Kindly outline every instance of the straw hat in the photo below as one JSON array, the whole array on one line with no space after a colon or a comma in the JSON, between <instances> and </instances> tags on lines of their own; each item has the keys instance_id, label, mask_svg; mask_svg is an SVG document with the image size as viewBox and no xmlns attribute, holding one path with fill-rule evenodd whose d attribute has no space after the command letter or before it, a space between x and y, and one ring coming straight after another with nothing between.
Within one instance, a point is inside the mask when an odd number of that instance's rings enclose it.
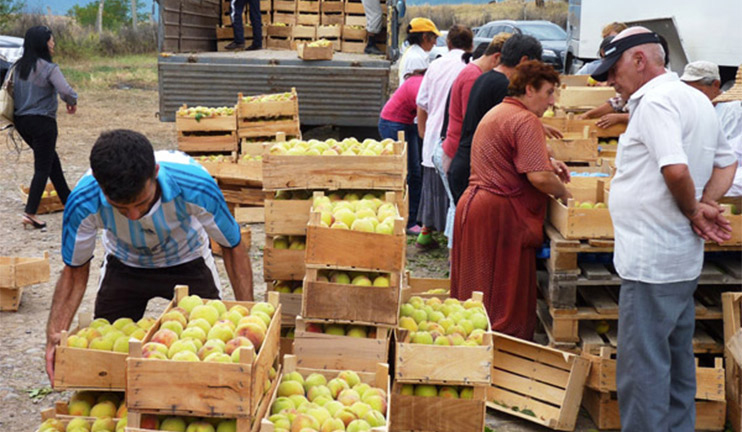
<instances>
[{"instance_id":1,"label":"straw hat","mask_svg":"<svg viewBox=\"0 0 742 432\"><path fill-rule=\"evenodd\" d=\"M712 101L715 103L735 101L742 101L742 66L741 64L737 71L734 85L730 89L718 96Z\"/></svg>"}]
</instances>

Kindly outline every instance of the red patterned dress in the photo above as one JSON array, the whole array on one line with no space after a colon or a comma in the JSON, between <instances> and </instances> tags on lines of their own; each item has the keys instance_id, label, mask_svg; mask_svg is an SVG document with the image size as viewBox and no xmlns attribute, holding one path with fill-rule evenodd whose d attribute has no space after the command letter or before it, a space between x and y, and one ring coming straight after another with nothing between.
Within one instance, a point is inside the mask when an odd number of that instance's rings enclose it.
<instances>
[{"instance_id":1,"label":"red patterned dress","mask_svg":"<svg viewBox=\"0 0 742 432\"><path fill-rule=\"evenodd\" d=\"M508 97L484 116L474 135L471 153L471 173L468 187L457 204L452 254L451 295L460 299L468 299L473 291L482 291L493 330L528 340L532 339L536 324L536 300L537 294L535 260L535 249L542 244L544 219L547 205L547 196L538 190L527 180L526 172L552 171L541 121L518 100Z\"/></svg>"}]
</instances>

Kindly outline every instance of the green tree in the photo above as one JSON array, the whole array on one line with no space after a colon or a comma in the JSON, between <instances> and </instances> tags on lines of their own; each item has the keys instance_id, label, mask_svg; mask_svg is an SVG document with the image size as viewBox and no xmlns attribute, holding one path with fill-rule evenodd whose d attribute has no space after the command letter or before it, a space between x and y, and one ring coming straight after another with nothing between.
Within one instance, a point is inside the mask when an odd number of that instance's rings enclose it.
<instances>
[{"instance_id":1,"label":"green tree","mask_svg":"<svg viewBox=\"0 0 742 432\"><path fill-rule=\"evenodd\" d=\"M0 0L0 28L6 28L7 24L12 20L14 14L20 13L25 6L25 2L22 0Z\"/></svg>"},{"instance_id":2,"label":"green tree","mask_svg":"<svg viewBox=\"0 0 742 432\"><path fill-rule=\"evenodd\" d=\"M103 12L103 21L102 25L104 29L115 30L127 25L131 22L131 5L130 0L105 0ZM80 24L84 26L95 26L99 3L99 0L94 0L83 6L74 6L68 11L67 15L73 17ZM138 21L146 20L146 14L138 13ZM137 7L139 11L144 5L143 1L137 0Z\"/></svg>"}]
</instances>

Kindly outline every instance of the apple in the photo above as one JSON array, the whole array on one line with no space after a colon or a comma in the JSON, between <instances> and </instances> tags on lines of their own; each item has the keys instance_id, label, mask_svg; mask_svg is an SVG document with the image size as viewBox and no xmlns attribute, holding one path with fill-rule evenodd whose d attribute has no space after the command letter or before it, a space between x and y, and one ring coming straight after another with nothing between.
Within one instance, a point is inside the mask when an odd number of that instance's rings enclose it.
<instances>
[{"instance_id":1,"label":"apple","mask_svg":"<svg viewBox=\"0 0 742 432\"><path fill-rule=\"evenodd\" d=\"M346 427L353 421L357 419L356 415L349 407L345 406L337 411L332 417L340 420L344 423Z\"/></svg>"},{"instance_id":2,"label":"apple","mask_svg":"<svg viewBox=\"0 0 742 432\"><path fill-rule=\"evenodd\" d=\"M222 420L217 424L215 432L236 432L237 430L236 420L235 419L232 419L228 420Z\"/></svg>"},{"instance_id":3,"label":"apple","mask_svg":"<svg viewBox=\"0 0 742 432\"><path fill-rule=\"evenodd\" d=\"M306 329L304 329L308 332L317 333L323 333L323 330L321 326L317 324L313 323L307 323L306 325Z\"/></svg>"},{"instance_id":4,"label":"apple","mask_svg":"<svg viewBox=\"0 0 742 432\"><path fill-rule=\"evenodd\" d=\"M74 418L69 421L66 428L67 431L81 430L90 431L91 425L86 419L82 418Z\"/></svg>"},{"instance_id":5,"label":"apple","mask_svg":"<svg viewBox=\"0 0 742 432\"><path fill-rule=\"evenodd\" d=\"M250 340L245 337L238 336L230 340L226 343L224 351L227 355L231 355L237 349L241 347L245 347L254 349L254 346Z\"/></svg>"},{"instance_id":6,"label":"apple","mask_svg":"<svg viewBox=\"0 0 742 432\"><path fill-rule=\"evenodd\" d=\"M345 328L343 325L335 324L329 324L331 325L326 325L325 328L324 333L327 334L339 336L345 336L346 332L345 333Z\"/></svg>"},{"instance_id":7,"label":"apple","mask_svg":"<svg viewBox=\"0 0 742 432\"><path fill-rule=\"evenodd\" d=\"M427 320L427 314L424 310L420 309L415 309L412 313L412 317L418 325L422 322Z\"/></svg>"},{"instance_id":8,"label":"apple","mask_svg":"<svg viewBox=\"0 0 742 432\"><path fill-rule=\"evenodd\" d=\"M145 330L145 331L150 329L154 324L157 321L153 318L149 317L142 317L136 324L137 326Z\"/></svg>"},{"instance_id":9,"label":"apple","mask_svg":"<svg viewBox=\"0 0 742 432\"><path fill-rule=\"evenodd\" d=\"M392 235L394 232L394 228L393 219L387 218L389 219L386 219L382 222L377 225L374 232L380 234L388 235Z\"/></svg>"},{"instance_id":10,"label":"apple","mask_svg":"<svg viewBox=\"0 0 742 432\"><path fill-rule=\"evenodd\" d=\"M346 381L338 378L334 378L327 383L327 387L330 389L332 398L337 400L338 395L344 390L350 389L350 387Z\"/></svg>"},{"instance_id":11,"label":"apple","mask_svg":"<svg viewBox=\"0 0 742 432\"><path fill-rule=\"evenodd\" d=\"M202 347L198 350L197 354L201 360L214 353L224 353L226 346L223 341L216 339L206 341Z\"/></svg>"},{"instance_id":12,"label":"apple","mask_svg":"<svg viewBox=\"0 0 742 432\"><path fill-rule=\"evenodd\" d=\"M302 384L302 387L304 383L304 379L300 373L296 371L285 374L282 378L282 382L287 381L296 381Z\"/></svg>"},{"instance_id":13,"label":"apple","mask_svg":"<svg viewBox=\"0 0 742 432\"><path fill-rule=\"evenodd\" d=\"M219 318L219 313L217 309L211 306L203 305L203 304L194 307L190 313L189 320L192 320L201 318L205 319L212 327L216 323Z\"/></svg>"},{"instance_id":14,"label":"apple","mask_svg":"<svg viewBox=\"0 0 742 432\"><path fill-rule=\"evenodd\" d=\"M277 413L271 415L268 419L274 426L274 428L281 429L289 430L291 426L291 423L289 419L286 415Z\"/></svg>"},{"instance_id":15,"label":"apple","mask_svg":"<svg viewBox=\"0 0 742 432\"><path fill-rule=\"evenodd\" d=\"M414 333L411 336L411 341L412 343L423 344L433 344L433 338L431 334L427 332L419 331Z\"/></svg>"},{"instance_id":16,"label":"apple","mask_svg":"<svg viewBox=\"0 0 742 432\"><path fill-rule=\"evenodd\" d=\"M254 305L250 311L250 314L257 312L262 312L266 314L270 317L273 317L275 310L275 306L268 302L259 302Z\"/></svg>"},{"instance_id":17,"label":"apple","mask_svg":"<svg viewBox=\"0 0 742 432\"><path fill-rule=\"evenodd\" d=\"M414 395L414 385L408 384L403 384L401 390L401 394L404 395L410 396Z\"/></svg>"},{"instance_id":18,"label":"apple","mask_svg":"<svg viewBox=\"0 0 742 432\"><path fill-rule=\"evenodd\" d=\"M433 385L416 385L414 389L414 395L420 397L436 397L438 394L437 388Z\"/></svg>"},{"instance_id":19,"label":"apple","mask_svg":"<svg viewBox=\"0 0 742 432\"><path fill-rule=\"evenodd\" d=\"M168 417L163 419L160 425L159 430L168 431L186 432L186 424L185 420L179 417Z\"/></svg>"},{"instance_id":20,"label":"apple","mask_svg":"<svg viewBox=\"0 0 742 432\"><path fill-rule=\"evenodd\" d=\"M181 339L195 339L200 341L203 343L207 341L207 335L204 330L196 326L195 326L184 329L180 335Z\"/></svg>"},{"instance_id":21,"label":"apple","mask_svg":"<svg viewBox=\"0 0 742 432\"><path fill-rule=\"evenodd\" d=\"M89 416L91 409L91 405L88 401L82 400L71 400L68 405L68 411L69 415L74 416Z\"/></svg>"},{"instance_id":22,"label":"apple","mask_svg":"<svg viewBox=\"0 0 742 432\"><path fill-rule=\"evenodd\" d=\"M212 326L209 322L202 318L198 318L200 319L190 320L187 325L186 328L197 327L204 331L205 334L209 334L208 333Z\"/></svg>"},{"instance_id":23,"label":"apple","mask_svg":"<svg viewBox=\"0 0 742 432\"><path fill-rule=\"evenodd\" d=\"M309 400L302 394L296 394L289 396L289 398L293 403L296 409L300 408L304 405L309 403Z\"/></svg>"},{"instance_id":24,"label":"apple","mask_svg":"<svg viewBox=\"0 0 742 432\"><path fill-rule=\"evenodd\" d=\"M110 325L110 323L107 319L103 318L97 318L91 322L89 326L89 328L97 329L105 325Z\"/></svg>"},{"instance_id":25,"label":"apple","mask_svg":"<svg viewBox=\"0 0 742 432\"><path fill-rule=\"evenodd\" d=\"M473 325L474 329L487 330L489 322L486 316L482 313L473 313L469 319Z\"/></svg>"},{"instance_id":26,"label":"apple","mask_svg":"<svg viewBox=\"0 0 742 432\"><path fill-rule=\"evenodd\" d=\"M114 342L112 350L113 352L128 353L129 351L129 338L128 336L124 336L119 338Z\"/></svg>"},{"instance_id":27,"label":"apple","mask_svg":"<svg viewBox=\"0 0 742 432\"><path fill-rule=\"evenodd\" d=\"M327 380L325 376L321 374L317 373L312 373L306 377L304 381L304 387L307 392L310 389L315 386L327 386Z\"/></svg>"},{"instance_id":28,"label":"apple","mask_svg":"<svg viewBox=\"0 0 742 432\"><path fill-rule=\"evenodd\" d=\"M103 401L96 404L90 409L89 415L90 417L101 418L107 417L112 418L114 417L117 411L117 406L111 401Z\"/></svg>"},{"instance_id":29,"label":"apple","mask_svg":"<svg viewBox=\"0 0 742 432\"><path fill-rule=\"evenodd\" d=\"M265 312L260 310L255 310L254 307L250 314L251 317L255 317L261 319L266 326L270 326L270 321L271 323L272 316Z\"/></svg>"},{"instance_id":30,"label":"apple","mask_svg":"<svg viewBox=\"0 0 742 432\"><path fill-rule=\"evenodd\" d=\"M415 309L414 306L408 303L406 303L401 306L400 311L400 316L407 317L411 317Z\"/></svg>"},{"instance_id":31,"label":"apple","mask_svg":"<svg viewBox=\"0 0 742 432\"><path fill-rule=\"evenodd\" d=\"M339 221L335 221L330 227L332 229L338 229L349 230L349 227L344 223Z\"/></svg>"},{"instance_id":32,"label":"apple","mask_svg":"<svg viewBox=\"0 0 742 432\"><path fill-rule=\"evenodd\" d=\"M461 389L459 396L460 399L466 399L470 400L473 399L473 388L471 387L465 387Z\"/></svg>"},{"instance_id":33,"label":"apple","mask_svg":"<svg viewBox=\"0 0 742 432\"><path fill-rule=\"evenodd\" d=\"M120 418L118 422L116 423L116 427L115 432L125 432L128 422L128 418L126 417L122 417L124 418Z\"/></svg>"},{"instance_id":34,"label":"apple","mask_svg":"<svg viewBox=\"0 0 742 432\"><path fill-rule=\"evenodd\" d=\"M388 277L382 275L378 275L373 281L373 286L378 287L389 287L390 285L390 281Z\"/></svg>"},{"instance_id":35,"label":"apple","mask_svg":"<svg viewBox=\"0 0 742 432\"><path fill-rule=\"evenodd\" d=\"M354 220L351 226L351 230L355 231L366 232L371 232L371 233L375 232L375 227L370 218L363 218Z\"/></svg>"},{"instance_id":36,"label":"apple","mask_svg":"<svg viewBox=\"0 0 742 432\"><path fill-rule=\"evenodd\" d=\"M361 286L372 286L372 282L371 281L366 275L362 274L354 277L351 282L352 285Z\"/></svg>"},{"instance_id":37,"label":"apple","mask_svg":"<svg viewBox=\"0 0 742 432\"><path fill-rule=\"evenodd\" d=\"M56 419L48 419L43 422L39 428L39 432L50 432L54 431L61 432L65 432L65 426L60 420Z\"/></svg>"},{"instance_id":38,"label":"apple","mask_svg":"<svg viewBox=\"0 0 742 432\"><path fill-rule=\"evenodd\" d=\"M350 284L351 280L348 274L344 272L340 272L338 271L332 273L330 279L331 283L346 284Z\"/></svg>"},{"instance_id":39,"label":"apple","mask_svg":"<svg viewBox=\"0 0 742 432\"><path fill-rule=\"evenodd\" d=\"M361 399L366 404L372 409L383 413L386 412L386 405L387 407L386 399L381 396L377 394L372 394Z\"/></svg>"},{"instance_id":40,"label":"apple","mask_svg":"<svg viewBox=\"0 0 742 432\"><path fill-rule=\"evenodd\" d=\"M246 316L249 315L249 311L245 306L241 305L234 305L229 309L230 313L232 311L236 311L242 315L242 316Z\"/></svg>"},{"instance_id":41,"label":"apple","mask_svg":"<svg viewBox=\"0 0 742 432\"><path fill-rule=\"evenodd\" d=\"M180 324L182 328L185 328L188 322L187 318L180 312L176 310L171 310L163 315L162 319L162 323L172 321L176 321Z\"/></svg>"},{"instance_id":42,"label":"apple","mask_svg":"<svg viewBox=\"0 0 742 432\"><path fill-rule=\"evenodd\" d=\"M116 426L115 422L112 417L103 417L101 418L97 418L92 425L90 432L104 432L113 431Z\"/></svg>"},{"instance_id":43,"label":"apple","mask_svg":"<svg viewBox=\"0 0 742 432\"><path fill-rule=\"evenodd\" d=\"M449 386L442 386L439 390L438 392L438 396L444 398L454 399L458 399L459 397L458 391L453 387Z\"/></svg>"},{"instance_id":44,"label":"apple","mask_svg":"<svg viewBox=\"0 0 742 432\"><path fill-rule=\"evenodd\" d=\"M304 395L304 389L301 382L295 381L283 381L278 387L278 396L285 396L287 397L293 395Z\"/></svg>"},{"instance_id":45,"label":"apple","mask_svg":"<svg viewBox=\"0 0 742 432\"><path fill-rule=\"evenodd\" d=\"M319 422L313 417L307 414L298 414L292 422L291 432L300 432L302 429L309 428L312 430L319 430L320 426Z\"/></svg>"},{"instance_id":46,"label":"apple","mask_svg":"<svg viewBox=\"0 0 742 432\"><path fill-rule=\"evenodd\" d=\"M366 327L364 326L349 326L346 335L350 337L359 338L366 338L368 337Z\"/></svg>"},{"instance_id":47,"label":"apple","mask_svg":"<svg viewBox=\"0 0 742 432\"><path fill-rule=\"evenodd\" d=\"M88 341L85 337L74 335L72 335L68 337L67 342L67 346L70 347L79 348L83 348L83 349L88 347Z\"/></svg>"},{"instance_id":48,"label":"apple","mask_svg":"<svg viewBox=\"0 0 742 432\"><path fill-rule=\"evenodd\" d=\"M256 324L260 327L261 327L264 332L267 332L268 327L264 320L259 317L254 315L249 315L251 316L245 317L243 318L239 321L238 326L242 326L243 324L252 323ZM265 315L267 314L260 312L256 312Z\"/></svg>"},{"instance_id":49,"label":"apple","mask_svg":"<svg viewBox=\"0 0 742 432\"><path fill-rule=\"evenodd\" d=\"M271 408L271 414L277 414L286 409L293 409L297 407L291 399L287 397L283 396L278 396L274 402Z\"/></svg>"},{"instance_id":50,"label":"apple","mask_svg":"<svg viewBox=\"0 0 742 432\"><path fill-rule=\"evenodd\" d=\"M130 338L133 338L140 341L143 340L146 335L146 330L139 328L138 329L131 333Z\"/></svg>"},{"instance_id":51,"label":"apple","mask_svg":"<svg viewBox=\"0 0 742 432\"><path fill-rule=\"evenodd\" d=\"M345 431L345 425L340 419L332 418L328 418L322 425L319 432L328 432Z\"/></svg>"},{"instance_id":52,"label":"apple","mask_svg":"<svg viewBox=\"0 0 742 432\"><path fill-rule=\"evenodd\" d=\"M332 418L328 411L321 407L315 407L307 410L305 414L306 414L314 418L320 425Z\"/></svg>"},{"instance_id":53,"label":"apple","mask_svg":"<svg viewBox=\"0 0 742 432\"><path fill-rule=\"evenodd\" d=\"M213 362L228 363L232 363L232 359L230 355L223 353L218 352L214 352L201 359L201 360L205 362Z\"/></svg>"},{"instance_id":54,"label":"apple","mask_svg":"<svg viewBox=\"0 0 742 432\"><path fill-rule=\"evenodd\" d=\"M356 402L351 405L351 410L355 413L358 418L362 418L367 412L371 410L371 407L367 404L361 401L357 402Z\"/></svg>"},{"instance_id":55,"label":"apple","mask_svg":"<svg viewBox=\"0 0 742 432\"><path fill-rule=\"evenodd\" d=\"M221 300L217 299L213 299L206 302L206 305L209 306L213 307L218 311L220 316L228 311L226 306Z\"/></svg>"},{"instance_id":56,"label":"apple","mask_svg":"<svg viewBox=\"0 0 742 432\"><path fill-rule=\"evenodd\" d=\"M119 318L112 324L116 329L121 330L127 325L129 324L133 324L135 322L130 318Z\"/></svg>"}]
</instances>

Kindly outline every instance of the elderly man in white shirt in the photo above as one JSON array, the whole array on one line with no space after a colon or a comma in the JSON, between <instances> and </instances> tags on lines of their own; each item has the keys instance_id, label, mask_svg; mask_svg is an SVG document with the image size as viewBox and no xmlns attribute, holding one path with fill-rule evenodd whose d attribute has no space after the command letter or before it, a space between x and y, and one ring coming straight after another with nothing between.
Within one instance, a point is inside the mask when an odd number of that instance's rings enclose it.
<instances>
[{"instance_id":1,"label":"elderly man in white shirt","mask_svg":"<svg viewBox=\"0 0 742 432\"><path fill-rule=\"evenodd\" d=\"M715 110L723 131L738 160L738 167L733 184L726 196L742 196L742 169L738 168L742 165L742 66L737 71L737 84L724 94L722 92L718 65L707 61L696 61L686 65L684 72L680 79L690 86L702 92L714 103Z\"/></svg>"},{"instance_id":2,"label":"elderly man in white shirt","mask_svg":"<svg viewBox=\"0 0 742 432\"><path fill-rule=\"evenodd\" d=\"M713 108L708 98L681 82L677 75L664 69L664 54L658 35L642 27L633 27L620 33L605 49L606 56L592 77L599 81L608 81L628 103L630 118L626 132L620 138L616 161L617 171L611 185L609 205L615 233L615 267L622 279L619 308L617 386L622 428L626 431L693 431L695 422L695 367L692 343L695 321L694 294L702 267L704 240L723 241L729 239L730 224L721 214L721 208L717 203L731 185L736 168L736 160L721 130Z\"/></svg>"},{"instance_id":3,"label":"elderly man in white shirt","mask_svg":"<svg viewBox=\"0 0 742 432\"><path fill-rule=\"evenodd\" d=\"M473 42L473 33L467 26L453 25L448 32L447 39L449 51L441 57L432 62L423 79L416 100L419 135L423 137L422 160L422 190L417 219L422 222L422 230L416 242L417 247L423 249L433 248L438 246L431 236L431 229L441 231L445 230L446 218L449 204L447 195L440 176L436 172L432 159L435 147L442 136L442 130L450 90L459 73L467 66L462 55L471 51Z\"/></svg>"}]
</instances>

